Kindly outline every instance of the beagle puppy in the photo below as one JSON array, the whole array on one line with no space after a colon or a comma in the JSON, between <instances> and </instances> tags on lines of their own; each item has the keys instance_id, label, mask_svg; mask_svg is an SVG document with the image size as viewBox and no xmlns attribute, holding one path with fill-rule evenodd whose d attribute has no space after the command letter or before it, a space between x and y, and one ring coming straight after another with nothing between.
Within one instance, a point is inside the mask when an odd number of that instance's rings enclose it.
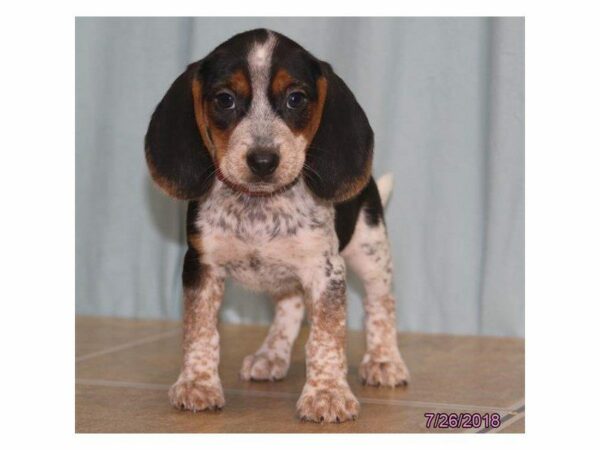
<instances>
[{"instance_id":1,"label":"beagle puppy","mask_svg":"<svg viewBox=\"0 0 600 450\"><path fill-rule=\"evenodd\" d=\"M175 80L153 113L145 139L145 155L152 178L167 194L189 202L187 217L187 251L183 265L184 309L182 370L169 392L170 402L177 408L195 411L222 408L225 402L218 370L219 358L218 312L223 296L226 275L254 290L266 292L277 302L274 320L262 347L242 361L241 378L248 380L279 380L287 374L292 346L298 334L306 307L311 326L306 348L306 382L296 406L299 418L312 421L341 422L358 417L359 405L348 384L345 350L346 320L346 263L359 275L366 289L365 300L367 349L358 373L366 385L398 386L407 382L409 373L397 346L394 298L391 292L392 268L380 194L389 195L391 178L381 180L381 194L371 175L373 134L365 113L346 84L336 75L329 64L318 59L289 38L270 30L258 29L236 35L193 64Z\"/></svg>"}]
</instances>

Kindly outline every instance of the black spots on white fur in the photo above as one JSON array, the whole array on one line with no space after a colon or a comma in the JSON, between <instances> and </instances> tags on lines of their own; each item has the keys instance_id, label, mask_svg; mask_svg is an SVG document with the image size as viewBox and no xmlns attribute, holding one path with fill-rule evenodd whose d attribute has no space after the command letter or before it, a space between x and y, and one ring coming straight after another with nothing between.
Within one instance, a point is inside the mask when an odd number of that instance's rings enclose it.
<instances>
[{"instance_id":1,"label":"black spots on white fur","mask_svg":"<svg viewBox=\"0 0 600 450\"><path fill-rule=\"evenodd\" d=\"M262 264L259 258L255 255L251 255L249 259L249 265L252 270L257 271L260 269Z\"/></svg>"},{"instance_id":2,"label":"black spots on white fur","mask_svg":"<svg viewBox=\"0 0 600 450\"><path fill-rule=\"evenodd\" d=\"M299 184L284 193L271 197L252 197L234 194L229 188L224 186L215 190L205 203L201 205L196 217L196 223L204 223L211 227L233 235L244 242L252 243L263 239L272 240L277 238L294 237L303 230L313 231L320 228L324 228L333 220L332 213L327 208L319 207L307 201L308 192Z\"/></svg>"},{"instance_id":3,"label":"black spots on white fur","mask_svg":"<svg viewBox=\"0 0 600 450\"><path fill-rule=\"evenodd\" d=\"M343 266L338 264L334 265L331 260L330 256L326 256L324 266L325 278L338 279L340 278L344 279L345 272Z\"/></svg>"},{"instance_id":4,"label":"black spots on white fur","mask_svg":"<svg viewBox=\"0 0 600 450\"><path fill-rule=\"evenodd\" d=\"M325 262L325 275L328 279L329 278L332 276L333 269L333 265L330 259L328 257Z\"/></svg>"},{"instance_id":5,"label":"black spots on white fur","mask_svg":"<svg viewBox=\"0 0 600 450\"><path fill-rule=\"evenodd\" d=\"M374 242L362 243L360 247L364 255L374 262L378 266L382 268L387 274L391 274L392 271L391 266L391 257L388 246L387 241L372 241Z\"/></svg>"},{"instance_id":6,"label":"black spots on white fur","mask_svg":"<svg viewBox=\"0 0 600 450\"><path fill-rule=\"evenodd\" d=\"M377 254L378 253L377 248L377 246L373 243L363 243L361 244L361 248L366 256L373 256Z\"/></svg>"},{"instance_id":7,"label":"black spots on white fur","mask_svg":"<svg viewBox=\"0 0 600 450\"><path fill-rule=\"evenodd\" d=\"M217 223L218 228L224 231L229 231L232 229L231 225L227 222L223 216L220 216Z\"/></svg>"},{"instance_id":8,"label":"black spots on white fur","mask_svg":"<svg viewBox=\"0 0 600 450\"><path fill-rule=\"evenodd\" d=\"M253 209L249 211L248 212L246 217L251 223L260 222L264 222L267 220L267 216L262 210L258 209Z\"/></svg>"},{"instance_id":9,"label":"black spots on white fur","mask_svg":"<svg viewBox=\"0 0 600 450\"><path fill-rule=\"evenodd\" d=\"M328 280L325 295L326 299L333 304L341 305L345 304L346 300L346 281L344 277L333 277Z\"/></svg>"},{"instance_id":10,"label":"black spots on white fur","mask_svg":"<svg viewBox=\"0 0 600 450\"><path fill-rule=\"evenodd\" d=\"M281 262L277 263L273 261L262 259L258 253L249 255L246 259L229 261L224 266L230 276L243 285L252 290L267 292L275 296L285 292L295 291L300 292L302 289L300 281L293 267Z\"/></svg>"},{"instance_id":11,"label":"black spots on white fur","mask_svg":"<svg viewBox=\"0 0 600 450\"><path fill-rule=\"evenodd\" d=\"M324 275L327 280L325 298L332 303L341 304L345 303L346 284L345 271L344 265L338 262L334 262L328 252L324 252L325 259L324 262Z\"/></svg>"}]
</instances>

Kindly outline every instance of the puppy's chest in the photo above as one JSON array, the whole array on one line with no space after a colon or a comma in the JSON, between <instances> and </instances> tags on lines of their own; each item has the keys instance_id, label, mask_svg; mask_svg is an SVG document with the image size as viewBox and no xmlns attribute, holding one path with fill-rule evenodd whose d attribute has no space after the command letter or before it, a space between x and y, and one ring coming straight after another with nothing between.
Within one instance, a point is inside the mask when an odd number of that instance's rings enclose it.
<instances>
[{"instance_id":1,"label":"puppy's chest","mask_svg":"<svg viewBox=\"0 0 600 450\"><path fill-rule=\"evenodd\" d=\"M253 289L266 290L274 290L279 285L297 282L298 270L312 259L337 247L337 238L335 234L333 207L313 198L301 184L273 198L238 196L222 186L217 186L208 199L202 204L197 215L196 224L202 235L203 255L207 261L222 267L235 279Z\"/></svg>"}]
</instances>

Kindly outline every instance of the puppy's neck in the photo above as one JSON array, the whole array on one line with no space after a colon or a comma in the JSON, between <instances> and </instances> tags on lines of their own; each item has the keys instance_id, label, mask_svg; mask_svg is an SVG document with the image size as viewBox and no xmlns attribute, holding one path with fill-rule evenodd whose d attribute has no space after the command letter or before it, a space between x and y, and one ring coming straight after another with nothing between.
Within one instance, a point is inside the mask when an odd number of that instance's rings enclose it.
<instances>
[{"instance_id":1,"label":"puppy's neck","mask_svg":"<svg viewBox=\"0 0 600 450\"><path fill-rule=\"evenodd\" d=\"M255 193L251 193L237 189L226 182L218 178L215 181L213 192L219 199L228 203L232 202L249 206L257 206L276 203L283 201L289 201L299 197L303 197L308 194L308 190L301 177L292 183L284 188L275 191L271 193L261 193L258 195Z\"/></svg>"}]
</instances>

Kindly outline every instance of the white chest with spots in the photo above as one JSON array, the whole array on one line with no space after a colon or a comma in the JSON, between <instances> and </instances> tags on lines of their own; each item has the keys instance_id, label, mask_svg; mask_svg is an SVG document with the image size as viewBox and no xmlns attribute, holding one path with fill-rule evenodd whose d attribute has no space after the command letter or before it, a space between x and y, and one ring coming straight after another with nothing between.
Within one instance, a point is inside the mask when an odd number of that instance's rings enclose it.
<instances>
[{"instance_id":1,"label":"white chest with spots","mask_svg":"<svg viewBox=\"0 0 600 450\"><path fill-rule=\"evenodd\" d=\"M299 288L302 275L324 255L337 252L338 242L335 231L333 206L314 197L305 186L301 180L296 185L284 192L270 198L236 194L218 181L208 199L200 206L196 220L196 224L201 233L203 258L205 262L221 268L236 280L250 289L269 292L274 294Z\"/></svg>"}]
</instances>

